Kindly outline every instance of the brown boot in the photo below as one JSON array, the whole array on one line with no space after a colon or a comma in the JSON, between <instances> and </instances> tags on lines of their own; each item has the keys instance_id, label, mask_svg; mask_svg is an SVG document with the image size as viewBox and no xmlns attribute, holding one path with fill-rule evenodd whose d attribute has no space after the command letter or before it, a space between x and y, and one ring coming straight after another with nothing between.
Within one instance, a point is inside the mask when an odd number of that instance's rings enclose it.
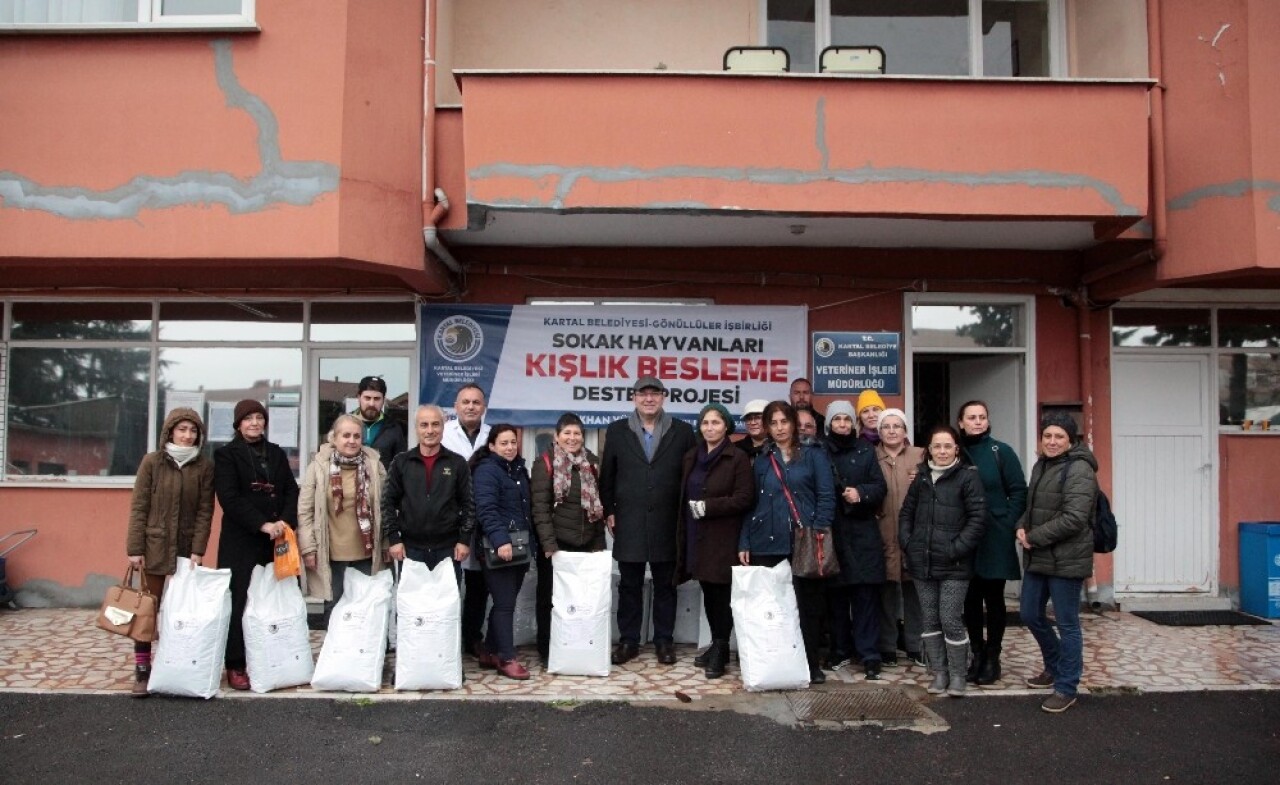
<instances>
[{"instance_id":1,"label":"brown boot","mask_svg":"<svg viewBox=\"0 0 1280 785\"><path fill-rule=\"evenodd\" d=\"M145 698L149 697L148 684L151 669L149 665L137 665L135 668L135 681L132 686L131 692L131 696L135 698Z\"/></svg>"}]
</instances>

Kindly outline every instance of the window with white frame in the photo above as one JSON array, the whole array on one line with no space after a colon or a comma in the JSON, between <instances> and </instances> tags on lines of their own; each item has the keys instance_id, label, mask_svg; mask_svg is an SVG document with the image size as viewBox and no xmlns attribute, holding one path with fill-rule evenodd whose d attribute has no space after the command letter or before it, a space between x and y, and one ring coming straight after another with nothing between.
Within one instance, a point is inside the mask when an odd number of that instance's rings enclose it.
<instances>
[{"instance_id":1,"label":"window with white frame","mask_svg":"<svg viewBox=\"0 0 1280 785\"><path fill-rule=\"evenodd\" d=\"M304 450L316 449L298 411L307 388L305 357L310 350L344 344L401 343L411 345L416 337L416 309L412 299L376 301L272 301L240 300L124 301L18 300L8 303L0 348L7 344L0 398L4 405L4 477L10 481L37 476L104 478L133 476L143 455L157 447L158 430L167 412L181 405L198 410L207 423L207 451L231 441L231 415L236 402L247 397L263 402L272 414L268 437L283 448L297 471Z\"/></svg>"},{"instance_id":2,"label":"window with white frame","mask_svg":"<svg viewBox=\"0 0 1280 785\"><path fill-rule=\"evenodd\" d=\"M762 0L765 6L765 44L785 48L790 54L792 72L817 72L821 50L828 46L879 46L885 53L886 73L912 75L1012 77L1053 77L1061 58L1057 55L1062 0Z\"/></svg>"},{"instance_id":3,"label":"window with white frame","mask_svg":"<svg viewBox=\"0 0 1280 785\"><path fill-rule=\"evenodd\" d=\"M0 31L16 32L101 31L132 31L185 29L202 30L256 30L255 13L255 0L0 0Z\"/></svg>"},{"instance_id":4,"label":"window with white frame","mask_svg":"<svg viewBox=\"0 0 1280 785\"><path fill-rule=\"evenodd\" d=\"M1273 308L1158 306L1118 307L1112 310L1112 345L1119 354L1135 350L1186 351L1211 352L1218 372L1217 390L1219 425L1230 430L1261 431L1270 431L1272 421L1280 431L1280 310Z\"/></svg>"}]
</instances>

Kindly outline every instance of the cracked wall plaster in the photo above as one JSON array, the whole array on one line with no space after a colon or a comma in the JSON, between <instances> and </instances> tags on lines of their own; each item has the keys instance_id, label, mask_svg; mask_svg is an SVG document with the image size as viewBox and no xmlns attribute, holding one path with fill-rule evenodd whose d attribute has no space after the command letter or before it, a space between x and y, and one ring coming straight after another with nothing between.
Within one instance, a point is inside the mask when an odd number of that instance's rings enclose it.
<instances>
[{"instance_id":1,"label":"cracked wall plaster","mask_svg":"<svg viewBox=\"0 0 1280 785\"><path fill-rule=\"evenodd\" d=\"M279 204L306 206L339 186L339 166L320 161L285 161L280 153L278 120L267 103L241 86L235 74L230 40L213 41L215 78L228 106L248 113L257 128L256 146L262 170L247 181L226 172L188 170L169 177L139 176L115 188L100 190L71 186L43 186L13 171L0 171L0 208L38 210L71 219L99 219L114 220L135 218L143 209L163 209L182 206L225 206L232 214L255 212Z\"/></svg>"},{"instance_id":2,"label":"cracked wall plaster","mask_svg":"<svg viewBox=\"0 0 1280 785\"><path fill-rule=\"evenodd\" d=\"M1280 181L1272 180L1238 179L1233 181L1197 187L1167 202L1169 210L1184 210L1193 208L1200 201L1213 198L1237 198L1255 192L1276 192L1267 202L1268 208L1274 212L1280 212Z\"/></svg>"}]
</instances>

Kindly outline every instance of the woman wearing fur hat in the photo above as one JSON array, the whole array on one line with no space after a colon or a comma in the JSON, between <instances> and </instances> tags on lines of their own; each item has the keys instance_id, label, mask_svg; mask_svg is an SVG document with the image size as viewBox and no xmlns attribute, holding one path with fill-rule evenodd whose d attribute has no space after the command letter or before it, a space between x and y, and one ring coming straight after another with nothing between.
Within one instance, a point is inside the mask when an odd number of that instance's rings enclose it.
<instances>
[{"instance_id":1,"label":"woman wearing fur hat","mask_svg":"<svg viewBox=\"0 0 1280 785\"><path fill-rule=\"evenodd\" d=\"M921 646L921 609L915 585L903 562L903 555L898 543L898 524L899 514L908 489L925 457L925 449L911 445L910 432L905 413L901 409L889 408L880 413L878 420L879 443L875 448L876 456L887 485L887 494L878 514L879 525L885 549L886 580L881 589L881 615L879 647L883 664L887 667L896 666L900 619L902 623L901 647L915 664L924 665Z\"/></svg>"},{"instance_id":2,"label":"woman wearing fur hat","mask_svg":"<svg viewBox=\"0 0 1280 785\"><path fill-rule=\"evenodd\" d=\"M711 646L693 660L696 666L704 667L705 678L714 679L724 675L729 656L729 639L732 628L730 605L731 569L738 561L737 549L743 518L755 500L750 458L729 439L736 427L728 409L718 403L711 403L701 410L698 421L699 441L683 457L681 513L677 520L677 554L676 583L695 578L701 585L705 609L712 636Z\"/></svg>"},{"instance_id":3,"label":"woman wearing fur hat","mask_svg":"<svg viewBox=\"0 0 1280 785\"><path fill-rule=\"evenodd\" d=\"M1006 580L1017 580L1021 577L1014 540L1014 529L1026 506L1027 486L1018 456L1009 445L992 438L988 407L984 401L974 400L962 404L957 413L957 426L961 433L961 444L965 457L978 471L982 478L987 506L986 529L975 556L975 574L970 583L965 603L965 619L973 655L967 676L969 681L981 685L994 684L1001 676L1000 658L1006 623L1004 589Z\"/></svg>"},{"instance_id":4,"label":"woman wearing fur hat","mask_svg":"<svg viewBox=\"0 0 1280 785\"><path fill-rule=\"evenodd\" d=\"M144 585L151 594L161 600L167 577L175 573L178 556L188 556L196 566L201 563L209 539L213 507L213 462L201 453L205 432L203 421L193 409L177 407L166 416L160 435L160 448L144 457L138 469L132 496L127 538L127 552L130 565L141 572ZM146 697L150 672L151 642L135 642L135 681L132 691L133 697Z\"/></svg>"},{"instance_id":5,"label":"woman wearing fur hat","mask_svg":"<svg viewBox=\"0 0 1280 785\"><path fill-rule=\"evenodd\" d=\"M235 405L232 424L236 432L231 442L215 451L215 492L223 511L218 550L218 565L231 570L232 612L225 656L229 686L237 690L247 690L250 686L246 668L242 622L250 580L254 566L272 563L274 555L273 541L282 534L286 526L296 527L299 489L284 451L266 439L267 411L257 400L245 399Z\"/></svg>"},{"instance_id":6,"label":"woman wearing fur hat","mask_svg":"<svg viewBox=\"0 0 1280 785\"><path fill-rule=\"evenodd\" d=\"M298 543L304 566L304 590L324 600L324 623L326 627L332 610L343 594L345 569L351 567L367 575L374 575L382 568L381 493L386 474L378 450L362 444L364 424L355 415L343 414L336 419L328 435L328 443L321 447L303 477L298 508Z\"/></svg>"},{"instance_id":7,"label":"woman wearing fur hat","mask_svg":"<svg viewBox=\"0 0 1280 785\"><path fill-rule=\"evenodd\" d=\"M1060 713L1074 705L1082 670L1083 639L1079 616L1082 583L1093 574L1093 537L1091 523L1098 488L1095 457L1083 443L1073 444L1078 430L1074 419L1065 412L1049 412L1040 422L1039 459L1032 470L1027 508L1017 524L1017 541L1022 545L1024 568L1020 616L1040 646L1044 667L1041 673L1026 680L1028 687L1055 690L1040 706L1049 713ZM1051 599L1055 610L1055 623L1046 618L1046 605Z\"/></svg>"}]
</instances>

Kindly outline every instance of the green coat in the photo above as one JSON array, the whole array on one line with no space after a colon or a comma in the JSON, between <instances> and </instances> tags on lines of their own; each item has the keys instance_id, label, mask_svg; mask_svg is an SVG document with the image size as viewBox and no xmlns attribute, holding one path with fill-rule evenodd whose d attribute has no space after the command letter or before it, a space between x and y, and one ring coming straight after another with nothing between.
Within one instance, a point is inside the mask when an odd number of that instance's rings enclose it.
<instances>
[{"instance_id":1,"label":"green coat","mask_svg":"<svg viewBox=\"0 0 1280 785\"><path fill-rule=\"evenodd\" d=\"M1085 579L1092 575L1093 559L1093 537L1091 523L1098 486L1096 478L1097 463L1090 450L1082 444L1077 444L1066 453L1056 458L1041 458L1032 469L1029 507L1017 526L1026 530L1031 549L1023 553L1027 572L1063 578Z\"/></svg>"},{"instance_id":2,"label":"green coat","mask_svg":"<svg viewBox=\"0 0 1280 785\"><path fill-rule=\"evenodd\" d=\"M1023 473L1023 468L1016 454L1010 446L985 435L975 444L962 446L969 462L977 468L983 484L987 507L986 528L975 554L975 576L995 580L1017 580L1021 577L1015 543L1015 528L1026 507L1028 486Z\"/></svg>"}]
</instances>

